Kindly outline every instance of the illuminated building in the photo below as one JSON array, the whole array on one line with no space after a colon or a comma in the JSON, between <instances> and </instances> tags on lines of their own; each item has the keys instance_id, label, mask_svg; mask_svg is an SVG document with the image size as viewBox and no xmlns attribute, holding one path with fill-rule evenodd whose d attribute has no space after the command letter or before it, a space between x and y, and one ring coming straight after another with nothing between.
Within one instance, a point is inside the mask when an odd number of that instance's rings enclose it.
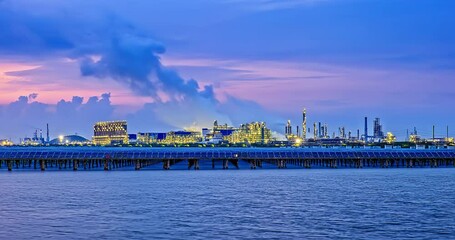
<instances>
[{"instance_id":1,"label":"illuminated building","mask_svg":"<svg viewBox=\"0 0 455 240\"><path fill-rule=\"evenodd\" d=\"M185 131L171 131L166 134L166 138L160 142L167 144L183 144L194 143L202 141L202 137L201 132Z\"/></svg>"},{"instance_id":2,"label":"illuminated building","mask_svg":"<svg viewBox=\"0 0 455 240\"><path fill-rule=\"evenodd\" d=\"M294 134L291 134L286 137L288 141L291 145L298 146L299 146L303 143L303 139L299 136Z\"/></svg>"},{"instance_id":3,"label":"illuminated building","mask_svg":"<svg viewBox=\"0 0 455 240\"><path fill-rule=\"evenodd\" d=\"M418 134L416 127L414 127L414 129L412 133L410 134L409 138L409 142L416 143L417 143L421 142L421 138Z\"/></svg>"},{"instance_id":4,"label":"illuminated building","mask_svg":"<svg viewBox=\"0 0 455 240\"><path fill-rule=\"evenodd\" d=\"M140 133L136 134L136 142L139 144L151 144L155 143L166 144L186 144L200 142L202 138L201 132L189 131L172 131L165 133L155 133L151 132L147 133Z\"/></svg>"},{"instance_id":5,"label":"illuminated building","mask_svg":"<svg viewBox=\"0 0 455 240\"><path fill-rule=\"evenodd\" d=\"M413 134L412 133L409 137L409 141L413 143L417 143L421 142L421 137L417 135Z\"/></svg>"},{"instance_id":6,"label":"illuminated building","mask_svg":"<svg viewBox=\"0 0 455 240\"><path fill-rule=\"evenodd\" d=\"M65 136L61 135L59 137L49 141L49 144L54 145L85 145L90 144L90 141L87 139L81 136L75 135L69 135Z\"/></svg>"},{"instance_id":7,"label":"illuminated building","mask_svg":"<svg viewBox=\"0 0 455 240\"><path fill-rule=\"evenodd\" d=\"M391 144L395 142L396 141L396 137L390 132L387 132L387 134L385 138L385 142L389 144Z\"/></svg>"},{"instance_id":8,"label":"illuminated building","mask_svg":"<svg viewBox=\"0 0 455 240\"><path fill-rule=\"evenodd\" d=\"M12 146L13 144L13 142L9 140L5 139L1 139L0 142L0 146Z\"/></svg>"},{"instance_id":9,"label":"illuminated building","mask_svg":"<svg viewBox=\"0 0 455 240\"><path fill-rule=\"evenodd\" d=\"M214 143L218 144L224 141L229 141L228 138L233 133L238 130L237 129L233 127L226 124L222 125L219 125L217 121L215 119L214 124L212 129L204 128L202 130L202 137L205 142Z\"/></svg>"},{"instance_id":10,"label":"illuminated building","mask_svg":"<svg viewBox=\"0 0 455 240\"><path fill-rule=\"evenodd\" d=\"M271 130L267 128L265 123L263 122L251 122L253 123L242 124L239 129L231 134L231 135L227 137L228 141L232 143L261 143L265 144L271 141Z\"/></svg>"},{"instance_id":11,"label":"illuminated building","mask_svg":"<svg viewBox=\"0 0 455 240\"><path fill-rule=\"evenodd\" d=\"M144 144L160 143L164 141L166 138L167 133L154 133L150 132L146 133L141 133L141 132L136 135L136 139L137 143Z\"/></svg>"},{"instance_id":12,"label":"illuminated building","mask_svg":"<svg viewBox=\"0 0 455 240\"><path fill-rule=\"evenodd\" d=\"M98 145L107 145L124 144L128 144L127 122L125 121L107 121L105 122L98 122L94 125L94 129L93 144Z\"/></svg>"},{"instance_id":13,"label":"illuminated building","mask_svg":"<svg viewBox=\"0 0 455 240\"><path fill-rule=\"evenodd\" d=\"M41 145L45 143L45 139L43 137L41 128L39 131L40 131L40 135L38 137L38 129L36 129L33 134L33 136L32 138L26 137L23 139L21 139L20 143L21 145L34 146Z\"/></svg>"},{"instance_id":14,"label":"illuminated building","mask_svg":"<svg viewBox=\"0 0 455 240\"><path fill-rule=\"evenodd\" d=\"M299 127L297 124L296 129L296 133L295 135L292 131L292 127L291 122L292 121L288 120L285 129L285 136L288 142L292 143L294 145L300 145L302 142L302 137L300 137L299 131ZM305 120L305 115L304 115L303 114L304 120L303 118L302 126L307 125L303 123L307 120ZM302 133L306 131L302 130ZM305 111L304 113L305 114Z\"/></svg>"},{"instance_id":15,"label":"illuminated building","mask_svg":"<svg viewBox=\"0 0 455 240\"><path fill-rule=\"evenodd\" d=\"M227 124L222 125L218 125L216 120L214 123L214 125L212 131L215 134L222 134L220 135L224 138L230 135L237 130L233 127L232 126L228 126Z\"/></svg>"}]
</instances>

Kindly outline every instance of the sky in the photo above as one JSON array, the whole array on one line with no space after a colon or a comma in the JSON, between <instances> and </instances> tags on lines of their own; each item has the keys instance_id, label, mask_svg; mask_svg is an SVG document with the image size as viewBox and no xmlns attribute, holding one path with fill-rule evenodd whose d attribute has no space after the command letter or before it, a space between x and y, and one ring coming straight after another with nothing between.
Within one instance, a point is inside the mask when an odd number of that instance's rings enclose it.
<instances>
[{"instance_id":1,"label":"sky","mask_svg":"<svg viewBox=\"0 0 455 240\"><path fill-rule=\"evenodd\" d=\"M211 126L214 120L236 126L250 121L265 121L277 136L282 136L286 122L289 118L294 126L301 124L301 110L306 107L309 126L314 122L328 123L330 135L341 127L354 132L363 128L364 117L369 116L370 134L374 117L380 117L386 132L392 132L403 140L407 130L415 127L423 137L431 137L432 125L436 125L436 137L445 137L447 125L451 136L455 135L455 112L453 108L455 97L455 21L453 15L455 1L447 0L240 0L194 0L116 1L0 0L0 137L15 140L32 135L35 130L42 129L49 123L52 137L76 133L91 139L95 121L127 119L130 132L157 132L182 129L196 129Z\"/></svg>"}]
</instances>

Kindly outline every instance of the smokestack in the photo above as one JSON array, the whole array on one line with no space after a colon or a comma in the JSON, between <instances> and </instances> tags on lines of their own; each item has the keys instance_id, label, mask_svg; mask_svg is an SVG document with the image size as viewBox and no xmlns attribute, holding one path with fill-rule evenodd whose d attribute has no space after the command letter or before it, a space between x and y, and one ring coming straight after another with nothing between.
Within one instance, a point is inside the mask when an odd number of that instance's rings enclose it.
<instances>
[{"instance_id":1,"label":"smokestack","mask_svg":"<svg viewBox=\"0 0 455 240\"><path fill-rule=\"evenodd\" d=\"M317 138L317 125L315 121L313 127L314 136L314 140L318 139Z\"/></svg>"},{"instance_id":2,"label":"smokestack","mask_svg":"<svg viewBox=\"0 0 455 240\"><path fill-rule=\"evenodd\" d=\"M432 137L434 143L435 140L435 125L433 125L432 130Z\"/></svg>"},{"instance_id":3,"label":"smokestack","mask_svg":"<svg viewBox=\"0 0 455 240\"><path fill-rule=\"evenodd\" d=\"M449 127L447 124L446 131L446 137L448 141L449 135Z\"/></svg>"},{"instance_id":4,"label":"smokestack","mask_svg":"<svg viewBox=\"0 0 455 240\"><path fill-rule=\"evenodd\" d=\"M365 142L369 141L368 140L368 121L366 116L365 119L365 123L364 130L365 138Z\"/></svg>"},{"instance_id":5,"label":"smokestack","mask_svg":"<svg viewBox=\"0 0 455 240\"><path fill-rule=\"evenodd\" d=\"M46 125L47 129L47 133L46 142L49 143L50 141L49 128L49 124L47 123Z\"/></svg>"},{"instance_id":6,"label":"smokestack","mask_svg":"<svg viewBox=\"0 0 455 240\"><path fill-rule=\"evenodd\" d=\"M409 128L408 130L407 128L406 137L405 141L409 141Z\"/></svg>"},{"instance_id":7,"label":"smokestack","mask_svg":"<svg viewBox=\"0 0 455 240\"><path fill-rule=\"evenodd\" d=\"M304 107L302 115L302 137L304 141L306 139L307 131L307 125L306 114L306 110Z\"/></svg>"},{"instance_id":8,"label":"smokestack","mask_svg":"<svg viewBox=\"0 0 455 240\"><path fill-rule=\"evenodd\" d=\"M321 126L321 122L318 122L318 133L319 137L322 137L322 132L321 129L322 131Z\"/></svg>"}]
</instances>

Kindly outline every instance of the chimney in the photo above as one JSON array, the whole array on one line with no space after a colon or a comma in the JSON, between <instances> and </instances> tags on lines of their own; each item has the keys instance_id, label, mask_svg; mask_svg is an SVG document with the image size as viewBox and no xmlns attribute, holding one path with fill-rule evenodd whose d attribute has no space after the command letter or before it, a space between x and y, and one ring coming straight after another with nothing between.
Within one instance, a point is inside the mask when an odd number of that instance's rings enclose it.
<instances>
[{"instance_id":1,"label":"chimney","mask_svg":"<svg viewBox=\"0 0 455 240\"><path fill-rule=\"evenodd\" d=\"M49 143L50 141L49 128L49 124L47 123L46 125L47 129L46 142Z\"/></svg>"}]
</instances>

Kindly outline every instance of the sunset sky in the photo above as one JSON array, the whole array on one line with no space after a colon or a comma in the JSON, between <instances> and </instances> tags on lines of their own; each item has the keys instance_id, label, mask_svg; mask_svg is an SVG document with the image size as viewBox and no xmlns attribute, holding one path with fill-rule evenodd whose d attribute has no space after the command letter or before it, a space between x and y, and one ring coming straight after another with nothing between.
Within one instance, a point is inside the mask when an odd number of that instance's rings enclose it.
<instances>
[{"instance_id":1,"label":"sunset sky","mask_svg":"<svg viewBox=\"0 0 455 240\"><path fill-rule=\"evenodd\" d=\"M50 124L52 138L62 134L79 134L91 139L93 122L104 120L127 119L130 132L153 132L210 126L214 120L234 125L252 121L265 121L272 130L282 134L287 118L295 125L300 124L302 108L307 108L309 125L318 121L328 124L330 134L343 126L354 133L363 127L363 116L370 117L370 130L374 117L380 117L386 131L391 131L402 140L407 130L416 127L423 136L430 137L432 125L436 124L437 136L445 137L445 129L449 124L451 135L455 135L455 26L455 1L433 0L226 0L84 1L34 0L0 0L0 138L16 139L31 135L35 129L45 129L46 122Z\"/></svg>"}]
</instances>

